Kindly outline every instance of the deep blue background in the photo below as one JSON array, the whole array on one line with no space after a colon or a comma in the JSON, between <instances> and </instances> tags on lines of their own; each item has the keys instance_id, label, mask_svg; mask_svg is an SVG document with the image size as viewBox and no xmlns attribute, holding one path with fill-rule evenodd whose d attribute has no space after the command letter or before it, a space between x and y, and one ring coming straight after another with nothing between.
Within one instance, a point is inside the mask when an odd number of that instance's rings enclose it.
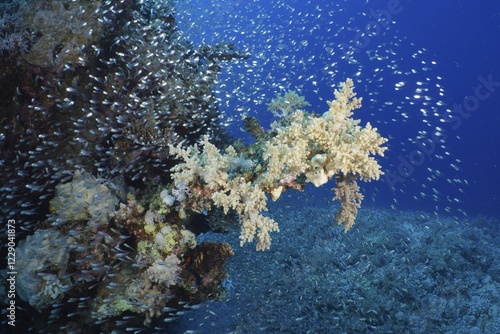
<instances>
[{"instance_id":1,"label":"deep blue background","mask_svg":"<svg viewBox=\"0 0 500 334\"><path fill-rule=\"evenodd\" d=\"M500 3L494 1L478 2L470 0L424 1L399 1L400 10L377 28L371 13L387 9L390 1L324 1L203 0L179 5L178 19L182 30L197 44L231 41L238 47L253 54L250 60L225 67L218 86L220 106L232 121L229 127L234 135L246 137L239 129L241 114L256 116L267 126L273 120L265 106L276 93L289 89L298 89L311 104L310 111L323 112L327 110L325 101L332 99L332 87L350 76L356 81L355 91L363 98L363 108L355 113L355 117L372 123L390 140L386 157L380 160L384 170L396 173L399 163L398 156L406 157L417 147L411 142L420 135L426 138L439 127L446 137L412 174L392 190L384 180L363 185L366 196L366 206L373 202L376 206L443 212L493 215L500 218L498 168L500 163L499 142L500 86L455 130L441 119L454 104L462 104L467 96L472 96L481 76L500 83ZM355 47L356 34L365 29L372 32L368 43L348 60L343 56L346 49ZM330 183L320 189L308 189L319 196L331 198ZM395 85L404 81L404 86L396 91Z\"/></svg>"},{"instance_id":2,"label":"deep blue background","mask_svg":"<svg viewBox=\"0 0 500 334\"><path fill-rule=\"evenodd\" d=\"M474 89L479 83L478 76L488 77L490 74L495 82L500 82L500 44L500 3L494 1L478 2L461 0L463 1L413 1L406 4L408 15L402 14L405 18L401 20L400 28L415 44L422 45L434 55L439 64L438 69L447 91L446 98L448 104L463 103L465 96L474 94ZM450 144L450 151L462 161L459 177L470 181L463 199L463 208L469 212L500 216L500 201L499 194L500 178L499 174L500 160L499 148L500 144L500 135L498 129L500 122L500 86L488 99L481 102L477 111L455 131L460 138ZM447 161L440 162L445 165Z\"/></svg>"}]
</instances>

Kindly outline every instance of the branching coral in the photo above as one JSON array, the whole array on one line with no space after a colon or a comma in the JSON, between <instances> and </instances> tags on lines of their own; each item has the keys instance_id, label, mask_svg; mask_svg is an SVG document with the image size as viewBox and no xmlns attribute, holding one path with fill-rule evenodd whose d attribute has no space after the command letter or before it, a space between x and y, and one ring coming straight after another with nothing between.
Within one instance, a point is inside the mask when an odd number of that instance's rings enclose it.
<instances>
[{"instance_id":1,"label":"branching coral","mask_svg":"<svg viewBox=\"0 0 500 334\"><path fill-rule=\"evenodd\" d=\"M279 95L271 101L271 102L268 106L268 110L272 112L274 116L279 117L287 117L291 113L297 110L310 105L304 98L293 91L288 91L283 95Z\"/></svg>"},{"instance_id":2,"label":"branching coral","mask_svg":"<svg viewBox=\"0 0 500 334\"><path fill-rule=\"evenodd\" d=\"M223 155L205 136L200 147L196 144L185 148L170 145L170 152L184 161L172 168L174 184L191 187L193 196L180 204L182 212L188 207L192 210L198 211L209 209L212 204L223 208L226 214L230 209L235 211L240 215L241 230L241 244L251 241L257 234L257 250L269 249L271 239L268 232L278 231L277 222L259 213L266 210L266 192L275 201L288 186L301 190L307 181L320 187L336 175L337 185L334 199L340 201L341 206L336 217L337 224L343 224L346 231L353 225L363 198L355 179L367 181L378 179L382 173L380 166L374 156L378 155L383 156L386 147L381 146L387 141L368 123L363 128L358 120L352 119L353 111L361 106L361 98L356 98L352 80L348 79L335 93L335 100L328 102L329 110L321 116L307 113L298 108L307 104L303 101L297 105L297 96L288 94L277 100L282 107L279 119L272 124L272 131L266 132L267 142L257 140L253 147L239 153L230 145ZM248 161L249 155L252 161L248 168L241 168L238 163L242 160ZM287 96L292 96L294 100L287 104ZM277 108L276 102L272 106L273 113Z\"/></svg>"},{"instance_id":3,"label":"branching coral","mask_svg":"<svg viewBox=\"0 0 500 334\"><path fill-rule=\"evenodd\" d=\"M208 136L205 136L201 144L201 150L196 144L185 149L179 146L170 146L171 152L186 161L173 167L173 178L176 185L181 184L192 187L191 201L183 202L184 207L189 202L192 210L199 211L210 209L212 203L222 208L226 214L231 210L235 210L239 215L242 226L242 233L240 237L242 246L246 241L252 241L257 232L257 250L263 250L269 248L270 242L269 232L278 231L278 226L272 219L262 216L259 211L266 211L266 196L259 183L246 181L241 171L245 170L254 165L238 155L233 147L229 145L224 155L210 142Z\"/></svg>"},{"instance_id":4,"label":"branching coral","mask_svg":"<svg viewBox=\"0 0 500 334\"><path fill-rule=\"evenodd\" d=\"M359 209L364 196L359 191L359 187L357 184L356 179L351 175L347 176L339 176L336 181L337 188L334 189L335 195L334 199L342 203L342 206L338 209L335 220L339 224L344 224L344 230L347 231L351 228L354 223Z\"/></svg>"}]
</instances>

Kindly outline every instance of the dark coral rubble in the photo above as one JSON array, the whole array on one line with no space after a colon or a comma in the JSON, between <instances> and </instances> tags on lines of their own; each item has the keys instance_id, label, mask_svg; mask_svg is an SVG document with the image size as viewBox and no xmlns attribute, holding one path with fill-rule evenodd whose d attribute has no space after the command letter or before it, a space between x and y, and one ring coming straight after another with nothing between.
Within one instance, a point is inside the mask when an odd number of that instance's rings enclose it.
<instances>
[{"instance_id":1,"label":"dark coral rubble","mask_svg":"<svg viewBox=\"0 0 500 334\"><path fill-rule=\"evenodd\" d=\"M205 134L220 143L225 137L216 100L212 90L222 62L249 58L228 43L197 47L182 37L176 27L174 1L20 1L5 2L4 25L0 30L0 118L1 123L0 138L0 195L2 220L16 219L20 251L27 256L37 246L39 267L21 261L21 275L39 277L35 285L22 284L20 289L25 295L20 302L24 309L40 311L32 323L26 313L19 316L33 332L73 331L83 325L97 331L125 330L131 323L148 324L157 316L169 317L188 303L199 302L216 294L225 277L224 264L231 251L226 244L196 245L195 236L184 224L199 225L194 217L180 217L161 204L160 195L134 189L149 189L169 180L168 170L175 163L168 150L168 145L192 144Z\"/></svg>"}]
</instances>

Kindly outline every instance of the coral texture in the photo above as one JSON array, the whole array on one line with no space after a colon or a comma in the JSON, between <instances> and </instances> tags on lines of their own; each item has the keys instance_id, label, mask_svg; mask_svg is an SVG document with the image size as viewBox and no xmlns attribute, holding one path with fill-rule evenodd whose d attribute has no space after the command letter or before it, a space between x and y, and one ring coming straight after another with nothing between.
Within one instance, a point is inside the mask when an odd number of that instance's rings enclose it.
<instances>
[{"instance_id":1,"label":"coral texture","mask_svg":"<svg viewBox=\"0 0 500 334\"><path fill-rule=\"evenodd\" d=\"M287 117L291 113L299 109L310 105L304 98L293 91L288 91L283 95L279 95L271 101L271 102L268 106L268 110L272 112L274 116L279 117Z\"/></svg>"},{"instance_id":2,"label":"coral texture","mask_svg":"<svg viewBox=\"0 0 500 334\"><path fill-rule=\"evenodd\" d=\"M270 242L269 232L280 231L275 221L259 213L266 210L266 196L259 183L247 182L241 174L236 172L237 169L243 169L253 165L237 155L235 150L231 145L227 148L225 154L221 154L215 146L209 142L209 137L205 136L201 144L201 151L197 144L184 149L179 146L170 146L171 152L185 161L172 168L175 185L183 184L193 187L191 198L197 199L196 206L190 208L200 211L210 209L212 203L222 208L226 214L231 210L235 210L239 215L242 226L241 243L252 242L256 233L258 238L257 249L262 250L269 248Z\"/></svg>"},{"instance_id":3,"label":"coral texture","mask_svg":"<svg viewBox=\"0 0 500 334\"><path fill-rule=\"evenodd\" d=\"M352 80L348 79L335 93L335 100L328 102L330 109L321 116L308 113L298 108L307 105L304 101L289 93L273 102L271 112L280 109L280 118L271 125L272 130L265 134L267 141L258 140L254 146L238 152L230 145L223 154L205 136L200 147L196 144L186 148L170 145L170 152L184 161L172 168L174 184L190 187L191 195L182 202L180 210L184 211L186 207L199 212L211 208L212 204L223 208L225 213L232 209L239 214L241 226L241 245L252 241L257 234L257 250L269 249L271 239L268 232L279 231L277 222L259 213L266 210L266 192L275 201L286 188L302 189L307 181L318 187L326 183L336 175L337 185L334 199L340 201L341 207L336 217L336 222L344 225L346 232L353 224L363 198L355 179L367 181L379 179L382 172L374 155L383 156L386 147L381 146L387 141L368 123L363 128L358 120L351 118L353 111L361 106L361 98L356 98ZM294 99L287 104L287 98ZM285 107L279 108L274 105L278 104ZM248 160L252 163L240 163Z\"/></svg>"},{"instance_id":4,"label":"coral texture","mask_svg":"<svg viewBox=\"0 0 500 334\"><path fill-rule=\"evenodd\" d=\"M17 283L17 292L20 298L39 310L45 309L55 302L61 299L66 291L67 285L70 284L66 271L70 254L68 254L74 239L63 235L57 231L52 229L43 230L39 229L32 235L21 241L16 249L18 274L19 279Z\"/></svg>"},{"instance_id":5,"label":"coral texture","mask_svg":"<svg viewBox=\"0 0 500 334\"><path fill-rule=\"evenodd\" d=\"M91 216L94 222L103 224L107 223L110 217L114 214L116 205L118 204L118 199L114 191L93 175L82 170L76 170L73 177L72 181L67 183L61 183L56 186L56 193L50 207L51 211L56 214L60 222L82 220ZM107 182L111 185L113 183Z\"/></svg>"},{"instance_id":6,"label":"coral texture","mask_svg":"<svg viewBox=\"0 0 500 334\"><path fill-rule=\"evenodd\" d=\"M178 275L180 270L179 265L180 261L176 255L172 254L161 260L157 260L147 269L147 273L151 281L154 282L163 284L167 286L174 285L179 281Z\"/></svg>"},{"instance_id":7,"label":"coral texture","mask_svg":"<svg viewBox=\"0 0 500 334\"><path fill-rule=\"evenodd\" d=\"M87 61L84 50L99 39L103 32L103 24L94 13L100 6L100 1L82 2L70 2L66 3L59 1L36 0L27 1L25 5L20 6L19 13L25 27L32 31L34 36L31 48L22 55L23 59L29 63L41 67L62 66L68 63L78 63L83 65Z\"/></svg>"}]
</instances>

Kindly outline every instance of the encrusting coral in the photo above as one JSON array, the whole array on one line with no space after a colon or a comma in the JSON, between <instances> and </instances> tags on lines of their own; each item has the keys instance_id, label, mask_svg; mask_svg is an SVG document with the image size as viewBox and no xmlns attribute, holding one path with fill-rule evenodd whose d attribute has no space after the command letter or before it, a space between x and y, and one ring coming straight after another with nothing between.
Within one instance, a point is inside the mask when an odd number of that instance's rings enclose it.
<instances>
[{"instance_id":1,"label":"encrusting coral","mask_svg":"<svg viewBox=\"0 0 500 334\"><path fill-rule=\"evenodd\" d=\"M187 209L197 212L210 209L212 205L223 208L225 213L232 209L238 213L241 226L241 245L252 241L257 234L257 250L265 250L270 247L271 239L268 232L279 231L277 223L260 213L266 210L266 192L276 201L286 188L302 189L308 181L318 187L328 182L331 178L336 177L335 199L342 203L335 220L339 224L343 224L346 231L353 225L363 197L359 190L356 179L367 181L379 179L382 171L374 155L383 156L386 147L381 146L387 141L368 123L363 127L359 125L361 121L351 118L353 111L361 107L361 98L357 98L353 90L353 80L347 79L335 93L335 100L328 102L329 110L321 116L308 113L298 108L307 105L304 101L298 104L296 94L286 94L269 105L285 105L287 110L275 115L280 117L265 134L265 140L257 140L253 146L243 148L239 153L232 145L226 148L224 154L204 136L200 146L196 144L186 147L170 145L170 152L184 161L171 168L172 175L176 188L180 185L189 188L191 194L180 201L179 210L183 212ZM294 97L294 101L286 102L287 96Z\"/></svg>"}]
</instances>

